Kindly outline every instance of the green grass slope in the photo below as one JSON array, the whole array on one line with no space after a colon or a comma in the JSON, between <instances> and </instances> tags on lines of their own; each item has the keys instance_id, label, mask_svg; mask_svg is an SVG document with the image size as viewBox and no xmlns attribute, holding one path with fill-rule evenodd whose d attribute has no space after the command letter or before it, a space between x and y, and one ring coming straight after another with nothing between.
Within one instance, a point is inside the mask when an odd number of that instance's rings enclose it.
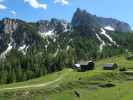
<instances>
[{"instance_id":1,"label":"green grass slope","mask_svg":"<svg viewBox=\"0 0 133 100\"><path fill-rule=\"evenodd\" d=\"M118 57L114 57L101 60L97 61L95 70L91 71L83 72L77 72L71 69L65 69L62 71L47 75L47 76L36 79L30 80L25 82L3 85L0 86L0 100L132 100L133 96L133 83L132 85L133 79L133 74L132 70L133 66L133 61L129 61L124 58L124 56L116 56ZM106 71L102 69L103 64L110 63L114 63L114 62L118 64L120 68L121 67L125 67L127 68L127 72L119 72L119 70L110 71ZM80 95L80 97L76 96L75 91ZM113 85L111 86L113 87L106 86L109 84Z\"/></svg>"}]
</instances>

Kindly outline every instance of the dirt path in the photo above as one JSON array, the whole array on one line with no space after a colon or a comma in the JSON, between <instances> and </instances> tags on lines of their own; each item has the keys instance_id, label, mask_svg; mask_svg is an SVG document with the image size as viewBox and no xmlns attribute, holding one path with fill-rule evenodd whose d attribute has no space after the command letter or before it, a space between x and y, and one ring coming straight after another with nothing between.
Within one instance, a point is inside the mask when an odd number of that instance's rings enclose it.
<instances>
[{"instance_id":1,"label":"dirt path","mask_svg":"<svg viewBox=\"0 0 133 100\"><path fill-rule=\"evenodd\" d=\"M32 85L29 85L17 87L7 88L0 89L0 91L7 90L21 89L29 88L33 88L42 87L52 84L61 80L62 78L63 77L59 77L58 79L45 83Z\"/></svg>"},{"instance_id":2,"label":"dirt path","mask_svg":"<svg viewBox=\"0 0 133 100\"><path fill-rule=\"evenodd\" d=\"M32 88L44 87L51 84L55 83L61 80L62 78L63 80L63 78L66 74L65 74L61 76L55 80L44 83L39 84L31 85L20 86L20 88L18 85L18 87L4 88L0 89L0 91L9 90L21 89ZM69 72L71 71L73 70L69 70ZM70 73L66 73L68 74Z\"/></svg>"}]
</instances>

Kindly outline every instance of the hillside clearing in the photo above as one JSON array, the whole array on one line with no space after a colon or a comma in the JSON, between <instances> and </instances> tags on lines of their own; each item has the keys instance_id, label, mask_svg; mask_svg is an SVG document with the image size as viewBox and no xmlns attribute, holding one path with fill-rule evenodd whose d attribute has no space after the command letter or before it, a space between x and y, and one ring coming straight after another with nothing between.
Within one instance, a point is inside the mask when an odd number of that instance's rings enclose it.
<instances>
[{"instance_id":1,"label":"hillside clearing","mask_svg":"<svg viewBox=\"0 0 133 100\"><path fill-rule=\"evenodd\" d=\"M101 60L96 62L96 66L95 70L84 72L78 72L74 71L71 69L65 69L62 71L47 75L47 76L36 79L31 80L24 82L17 83L5 85L1 85L0 88L0 98L1 98L5 100L15 100L61 100L94 100L95 97L95 100L131 100L132 96L133 88L132 81L133 83L133 74L132 70L133 66L133 62L131 61L126 60L123 56L117 56L119 57L106 58L108 59ZM130 68L125 72L119 72L119 70L109 71L103 70L102 68L103 64L108 63L113 63L111 62L115 62L121 67L125 66L123 67ZM75 95L74 91L76 91L80 94L80 98Z\"/></svg>"}]
</instances>

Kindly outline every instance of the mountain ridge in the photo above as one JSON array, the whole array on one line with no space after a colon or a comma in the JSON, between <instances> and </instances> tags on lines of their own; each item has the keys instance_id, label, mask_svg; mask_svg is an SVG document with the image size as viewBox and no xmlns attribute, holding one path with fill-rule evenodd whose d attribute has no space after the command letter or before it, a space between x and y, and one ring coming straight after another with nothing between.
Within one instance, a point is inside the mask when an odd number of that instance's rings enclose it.
<instances>
[{"instance_id":1,"label":"mountain ridge","mask_svg":"<svg viewBox=\"0 0 133 100\"><path fill-rule=\"evenodd\" d=\"M93 15L89 13L85 10L81 10L79 7L74 14L72 19L72 23L73 27L77 27L78 31L81 27L82 30L83 27L87 27L87 25L89 29L89 27L92 28L88 30L91 30L93 32L95 30L100 27L101 28L108 26L110 26L114 28L116 30L114 31L123 32L130 32L131 30L131 28L129 24L118 20L116 19L110 18L98 17L95 15ZM77 26L78 24L79 26L79 27Z\"/></svg>"},{"instance_id":2,"label":"mountain ridge","mask_svg":"<svg viewBox=\"0 0 133 100\"><path fill-rule=\"evenodd\" d=\"M84 36L88 35L89 36L93 35L93 37L97 38L99 42L102 42L100 46L102 47L105 46L105 41L106 39L109 43L109 45L111 45L110 43L116 44L115 42L110 35L110 33L117 31L118 32L131 32L131 28L130 25L124 22L111 18L98 17L89 13L85 10L80 10L82 9L78 8L77 9L72 18L72 19L71 23L68 23L68 22L64 20L60 20L55 18L53 18L50 20L40 20L36 22L28 22L19 19L15 19L5 18L4 19L0 21L0 42L1 40L0 48L1 46L0 52L4 52L4 50L7 49L6 53L8 51L12 48L18 48L18 50L21 50L27 48L31 45L37 44L37 42L41 41L41 37L42 37L43 38L49 37L54 38L54 40L55 42L57 37L58 39L61 35L62 34L67 33L65 34L69 36L72 33L76 32L77 33L72 35L75 36L79 34L79 35ZM39 37L39 35L42 36L40 37Z\"/></svg>"}]
</instances>

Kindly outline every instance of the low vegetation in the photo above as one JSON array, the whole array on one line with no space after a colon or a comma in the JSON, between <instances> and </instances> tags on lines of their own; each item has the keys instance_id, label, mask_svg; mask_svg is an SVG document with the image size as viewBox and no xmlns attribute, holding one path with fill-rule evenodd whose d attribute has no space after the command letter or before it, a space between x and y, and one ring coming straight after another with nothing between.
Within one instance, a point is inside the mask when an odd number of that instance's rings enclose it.
<instances>
[{"instance_id":1,"label":"low vegetation","mask_svg":"<svg viewBox=\"0 0 133 100\"><path fill-rule=\"evenodd\" d=\"M23 82L10 84L8 85L1 85L0 88L0 98L6 100L56 100L94 100L94 98L97 100L131 100L133 91L132 88L133 75L132 68L133 62L130 60L126 60L124 56L118 56L110 58L109 58L97 61L95 70L93 70L85 72L78 72L71 69L65 69L62 71L47 75L44 77ZM102 69L104 63L110 63L115 62L116 62L119 66L119 68L115 70L108 71ZM120 68L124 67L128 70L126 71L119 71Z\"/></svg>"}]
</instances>

